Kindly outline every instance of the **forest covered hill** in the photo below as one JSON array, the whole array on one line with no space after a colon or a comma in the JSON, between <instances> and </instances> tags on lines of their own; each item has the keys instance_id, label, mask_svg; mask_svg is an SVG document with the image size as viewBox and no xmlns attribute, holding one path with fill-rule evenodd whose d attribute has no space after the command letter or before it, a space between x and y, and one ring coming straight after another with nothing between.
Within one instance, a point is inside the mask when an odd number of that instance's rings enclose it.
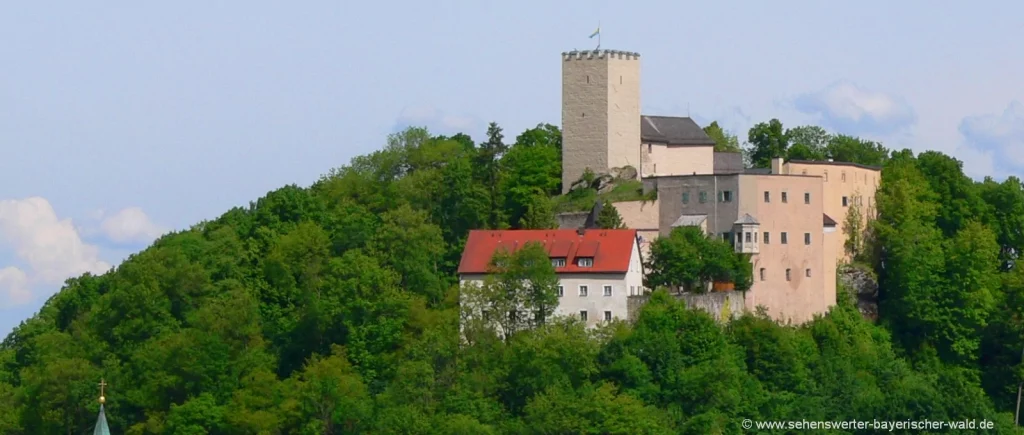
<instances>
[{"instance_id":1,"label":"forest covered hill","mask_svg":"<svg viewBox=\"0 0 1024 435\"><path fill-rule=\"evenodd\" d=\"M1024 187L1018 179L974 181L963 175L959 161L939 153L891 152L878 144L851 137L830 135L815 127L784 128L774 119L749 131L747 161L763 167L772 156L885 164L868 239L855 242L858 261L878 274L880 322L869 323L844 296L831 313L800 327L779 325L755 313L723 325L657 291L632 325L616 323L592 332L564 318L504 339L484 330L460 347L456 266L470 228L547 228L554 225L553 207L561 190L560 132L549 124L530 129L508 144L495 124L480 144L463 135L436 137L417 127L390 136L383 150L354 159L308 188L288 186L187 230L164 236L105 275L76 277L0 344L0 434L87 433L95 422L99 379L107 381L106 416L115 433L140 434L540 433L687 434L742 433L741 421L991 420L999 433L1012 433L1017 386L1024 377L1024 270L1016 265L1024 244ZM716 130L724 150L736 146L736 137Z\"/></svg>"}]
</instances>

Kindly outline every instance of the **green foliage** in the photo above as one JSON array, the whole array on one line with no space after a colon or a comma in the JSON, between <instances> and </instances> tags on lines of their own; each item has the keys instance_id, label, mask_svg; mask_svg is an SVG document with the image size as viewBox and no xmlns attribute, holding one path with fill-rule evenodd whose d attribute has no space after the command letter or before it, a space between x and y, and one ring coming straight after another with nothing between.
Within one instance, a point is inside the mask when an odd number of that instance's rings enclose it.
<instances>
[{"instance_id":1,"label":"green foliage","mask_svg":"<svg viewBox=\"0 0 1024 435\"><path fill-rule=\"evenodd\" d=\"M519 227L523 229L557 229L558 226L550 198L542 195L535 195L530 201L525 214L520 221Z\"/></svg>"},{"instance_id":2,"label":"green foliage","mask_svg":"<svg viewBox=\"0 0 1024 435\"><path fill-rule=\"evenodd\" d=\"M721 152L740 152L741 150L737 136L722 129L716 121L714 121L710 124L702 129L715 143L714 151Z\"/></svg>"},{"instance_id":3,"label":"green foliage","mask_svg":"<svg viewBox=\"0 0 1024 435\"><path fill-rule=\"evenodd\" d=\"M533 433L742 433L741 420L920 420L991 419L1000 433L1010 433L1017 384L1024 376L1024 271L1015 263L1024 246L1024 187L1017 178L976 183L963 176L959 162L938 153L897 152L886 158L865 142L822 138L817 129L800 127L784 133L776 122L763 124L751 137L762 159L799 147L826 148L826 157L849 155L859 163L885 162L876 202L879 214L862 244L880 279L882 325L866 322L852 305L842 300L830 313L799 327L782 326L752 313L724 325L658 290L630 324L617 321L596 331L552 314L558 302L557 280L543 247L532 245L495 259L498 271L477 290L459 287L456 270L469 229L518 225L531 228L553 228L551 208L588 210L596 203L646 199L639 181L621 181L602 195L587 187L549 200L560 188L561 133L549 124L525 131L508 147L495 124L479 147L467 136L436 137L417 127L389 136L385 149L354 159L308 188L285 185L246 206L160 239L107 274L75 277L0 345L0 434L89 433L95 423L99 379L107 380L105 412L114 433L144 434ZM750 287L750 259L694 230L681 229L653 245L652 285L694 285L714 279L736 281L738 288ZM474 303L490 312L504 330L465 313Z\"/></svg>"},{"instance_id":4,"label":"green foliage","mask_svg":"<svg viewBox=\"0 0 1024 435\"><path fill-rule=\"evenodd\" d=\"M605 200L595 221L596 227L603 229L623 229L625 226L617 210L611 201Z\"/></svg>"},{"instance_id":5,"label":"green foliage","mask_svg":"<svg viewBox=\"0 0 1024 435\"><path fill-rule=\"evenodd\" d=\"M650 288L663 287L680 288L684 291L700 293L705 292L710 281L731 282L735 284L735 289L742 291L749 289L752 284L752 272L748 255L736 253L733 247L729 242L709 237L699 227L675 227L668 237L659 238L651 244L650 258L646 268L645 285Z\"/></svg>"},{"instance_id":6,"label":"green foliage","mask_svg":"<svg viewBox=\"0 0 1024 435\"><path fill-rule=\"evenodd\" d=\"M789 144L789 140L781 122L777 119L773 119L768 122L759 123L750 129L748 136L748 140L749 148L746 150L751 166L755 168L771 168L771 159L779 157L785 157Z\"/></svg>"}]
</instances>

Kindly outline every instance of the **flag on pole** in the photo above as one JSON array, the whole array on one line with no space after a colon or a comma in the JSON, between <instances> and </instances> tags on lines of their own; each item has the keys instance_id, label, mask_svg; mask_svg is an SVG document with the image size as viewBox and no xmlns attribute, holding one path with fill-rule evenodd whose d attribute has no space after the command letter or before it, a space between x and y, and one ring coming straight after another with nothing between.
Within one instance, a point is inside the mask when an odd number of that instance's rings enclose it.
<instances>
[{"instance_id":1,"label":"flag on pole","mask_svg":"<svg viewBox=\"0 0 1024 435\"><path fill-rule=\"evenodd\" d=\"M592 39L595 37L600 35L600 26L598 26L597 30L588 37L591 39Z\"/></svg>"}]
</instances>

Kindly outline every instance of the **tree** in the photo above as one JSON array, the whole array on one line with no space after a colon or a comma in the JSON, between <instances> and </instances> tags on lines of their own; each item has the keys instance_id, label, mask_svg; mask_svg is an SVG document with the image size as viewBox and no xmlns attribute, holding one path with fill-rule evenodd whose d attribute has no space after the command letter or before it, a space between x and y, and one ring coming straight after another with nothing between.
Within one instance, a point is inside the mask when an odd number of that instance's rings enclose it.
<instances>
[{"instance_id":1,"label":"tree","mask_svg":"<svg viewBox=\"0 0 1024 435\"><path fill-rule=\"evenodd\" d=\"M558 279L545 248L539 243L531 242L512 253L502 250L495 253L491 263L491 271L482 284L473 284L465 285L462 290L463 296L462 307L464 319L476 318L480 327L488 327L492 324L497 327L497 333L508 341L520 331L543 325L551 318L558 303Z\"/></svg>"},{"instance_id":2,"label":"tree","mask_svg":"<svg viewBox=\"0 0 1024 435\"><path fill-rule=\"evenodd\" d=\"M861 210L861 198L859 191L854 193L852 198L852 202L847 209L847 213L844 219L843 227L843 231L846 237L844 244L844 251L855 261L861 257L864 244L864 235L865 229L864 220L864 216Z\"/></svg>"},{"instance_id":3,"label":"tree","mask_svg":"<svg viewBox=\"0 0 1024 435\"><path fill-rule=\"evenodd\" d=\"M794 160L824 161L826 157L826 148L832 137L829 133L820 127L807 125L791 128L787 130L786 135L791 145L787 151L787 159Z\"/></svg>"},{"instance_id":4,"label":"tree","mask_svg":"<svg viewBox=\"0 0 1024 435\"><path fill-rule=\"evenodd\" d=\"M645 285L650 288L664 287L679 288L687 292L704 292L711 281L733 282L737 290L743 291L749 289L752 283L752 273L749 255L736 253L730 243L709 237L698 227L675 227L668 237L659 238L651 244L650 259L647 266L648 274L645 280Z\"/></svg>"},{"instance_id":5,"label":"tree","mask_svg":"<svg viewBox=\"0 0 1024 435\"><path fill-rule=\"evenodd\" d=\"M764 122L757 124L749 130L748 137L749 148L747 150L748 157L753 167L760 168L769 168L771 165L771 159L778 157L785 157L789 146L788 138L781 122L777 119L773 119L766 123Z\"/></svg>"},{"instance_id":6,"label":"tree","mask_svg":"<svg viewBox=\"0 0 1024 435\"><path fill-rule=\"evenodd\" d=\"M525 229L557 229L558 225L553 210L550 198L543 195L535 195L531 201L524 216L520 222L520 228Z\"/></svg>"},{"instance_id":7,"label":"tree","mask_svg":"<svg viewBox=\"0 0 1024 435\"><path fill-rule=\"evenodd\" d=\"M706 134L715 142L714 150L720 152L741 152L741 150L737 136L730 133L722 129L716 121L714 121L703 129Z\"/></svg>"},{"instance_id":8,"label":"tree","mask_svg":"<svg viewBox=\"0 0 1024 435\"><path fill-rule=\"evenodd\" d=\"M487 131L487 140L479 146L477 156L475 160L477 174L475 178L482 182L489 193L490 204L487 222L489 228L495 229L503 227L507 224L502 208L502 200L500 187L501 173L500 160L509 148L503 141L504 137L501 128L494 122L490 122Z\"/></svg>"},{"instance_id":9,"label":"tree","mask_svg":"<svg viewBox=\"0 0 1024 435\"><path fill-rule=\"evenodd\" d=\"M873 166L881 166L888 160L889 150L884 147L879 143L873 142L850 136L841 135L831 137L826 148L826 155L835 161L855 163Z\"/></svg>"},{"instance_id":10,"label":"tree","mask_svg":"<svg viewBox=\"0 0 1024 435\"><path fill-rule=\"evenodd\" d=\"M610 201L606 200L602 205L602 206L595 221L596 227L603 229L624 229L625 226L617 210Z\"/></svg>"}]
</instances>

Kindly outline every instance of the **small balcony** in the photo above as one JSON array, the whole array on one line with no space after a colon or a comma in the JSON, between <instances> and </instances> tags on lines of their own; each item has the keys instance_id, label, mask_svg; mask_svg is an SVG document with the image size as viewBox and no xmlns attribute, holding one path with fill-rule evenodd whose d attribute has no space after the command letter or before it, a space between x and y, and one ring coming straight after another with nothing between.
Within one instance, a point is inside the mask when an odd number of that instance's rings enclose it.
<instances>
[{"instance_id":1,"label":"small balcony","mask_svg":"<svg viewBox=\"0 0 1024 435\"><path fill-rule=\"evenodd\" d=\"M733 239L736 253L755 254L759 254L759 222L749 214L744 214L740 219L734 222L733 229L734 238Z\"/></svg>"}]
</instances>

